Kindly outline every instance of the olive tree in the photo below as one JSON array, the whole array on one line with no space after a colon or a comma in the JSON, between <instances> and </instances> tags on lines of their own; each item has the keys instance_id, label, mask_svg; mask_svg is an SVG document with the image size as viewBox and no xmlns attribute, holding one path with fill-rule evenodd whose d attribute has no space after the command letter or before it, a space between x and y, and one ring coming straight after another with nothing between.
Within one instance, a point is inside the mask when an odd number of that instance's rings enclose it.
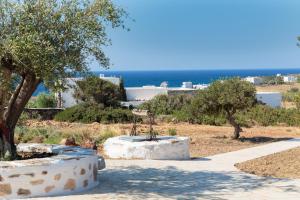
<instances>
[{"instance_id":1,"label":"olive tree","mask_svg":"<svg viewBox=\"0 0 300 200\"><path fill-rule=\"evenodd\" d=\"M106 26L119 27L123 27L123 18L126 14L123 10L115 5L109 0L1 0L0 3L0 159L7 159L11 160L16 158L16 148L14 144L14 130L17 122L25 106L36 89L39 84L43 82L49 89L56 87L56 83L76 74L89 72L88 64L91 57L97 60L100 65L105 68L109 66L109 60L101 48L106 45L111 44L106 32ZM16 76L18 82L14 82Z\"/></svg>"},{"instance_id":2,"label":"olive tree","mask_svg":"<svg viewBox=\"0 0 300 200\"><path fill-rule=\"evenodd\" d=\"M239 111L244 111L254 106L256 102L256 90L254 86L250 83L246 81L242 80L238 78L231 78L233 79L221 80L217 81L213 83L207 88L198 92L198 93L192 101L191 106L191 112L196 112L198 113L215 115L224 114L229 123L234 127L233 139L238 139L240 135L241 129L241 125L237 122L235 114Z\"/></svg>"}]
</instances>

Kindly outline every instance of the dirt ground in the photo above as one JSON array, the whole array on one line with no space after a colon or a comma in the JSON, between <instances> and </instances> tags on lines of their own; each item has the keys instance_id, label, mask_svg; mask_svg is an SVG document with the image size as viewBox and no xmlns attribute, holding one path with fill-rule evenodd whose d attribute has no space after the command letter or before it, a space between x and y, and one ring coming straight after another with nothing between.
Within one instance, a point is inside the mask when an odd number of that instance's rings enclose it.
<instances>
[{"instance_id":1,"label":"dirt ground","mask_svg":"<svg viewBox=\"0 0 300 200\"><path fill-rule=\"evenodd\" d=\"M283 93L286 92L292 88L296 88L300 89L300 83L292 83L290 84L274 85L268 85L256 86L256 90L259 92L279 92Z\"/></svg>"},{"instance_id":2,"label":"dirt ground","mask_svg":"<svg viewBox=\"0 0 300 200\"><path fill-rule=\"evenodd\" d=\"M300 178L300 148L295 148L290 150L270 155L252 160L237 164L236 163L236 167L243 171L261 176L270 176L280 178Z\"/></svg>"},{"instance_id":3,"label":"dirt ground","mask_svg":"<svg viewBox=\"0 0 300 200\"><path fill-rule=\"evenodd\" d=\"M233 130L233 128L229 126L217 126L199 125L184 123L160 123L154 126L154 128L160 135L168 135L168 131L171 129L176 129L177 135L180 136L190 136L190 152L192 157L200 157L207 156L233 151L258 145L296 137L300 137L300 127L261 127L243 128L243 131L239 140L232 140L231 137ZM27 121L26 126L33 128L49 128L64 132L78 132L84 134L89 134L94 135L101 134L101 131L108 129L114 132L116 135L129 134L132 126L131 124L101 124L97 123L87 124L73 123L49 121ZM138 126L138 131L142 134L148 131L148 125L142 124Z\"/></svg>"}]
</instances>

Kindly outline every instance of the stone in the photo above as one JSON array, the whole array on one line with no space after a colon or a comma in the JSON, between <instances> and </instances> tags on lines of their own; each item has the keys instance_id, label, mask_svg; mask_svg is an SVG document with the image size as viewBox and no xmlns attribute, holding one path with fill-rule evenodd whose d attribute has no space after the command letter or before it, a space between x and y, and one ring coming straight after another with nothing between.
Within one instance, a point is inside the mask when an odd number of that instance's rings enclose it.
<instances>
[{"instance_id":1,"label":"stone","mask_svg":"<svg viewBox=\"0 0 300 200\"><path fill-rule=\"evenodd\" d=\"M17 194L20 196L27 196L31 194L31 191L29 189L25 189L21 188L19 190L18 188Z\"/></svg>"},{"instance_id":2,"label":"stone","mask_svg":"<svg viewBox=\"0 0 300 200\"><path fill-rule=\"evenodd\" d=\"M46 171L42 171L42 175L47 175L49 173Z\"/></svg>"},{"instance_id":3,"label":"stone","mask_svg":"<svg viewBox=\"0 0 300 200\"><path fill-rule=\"evenodd\" d=\"M87 187L88 185L88 180L84 180L83 183L83 187Z\"/></svg>"},{"instance_id":4,"label":"stone","mask_svg":"<svg viewBox=\"0 0 300 200\"><path fill-rule=\"evenodd\" d=\"M97 150L97 147L96 142L95 142L91 140L87 140L80 146L84 148L88 148L92 149Z\"/></svg>"},{"instance_id":5,"label":"stone","mask_svg":"<svg viewBox=\"0 0 300 200\"><path fill-rule=\"evenodd\" d=\"M42 179L37 179L39 180L30 181L31 185L39 185L44 183L44 180Z\"/></svg>"},{"instance_id":6,"label":"stone","mask_svg":"<svg viewBox=\"0 0 300 200\"><path fill-rule=\"evenodd\" d=\"M11 185L9 184L0 184L0 196L4 196L9 195L12 193Z\"/></svg>"},{"instance_id":7,"label":"stone","mask_svg":"<svg viewBox=\"0 0 300 200\"><path fill-rule=\"evenodd\" d=\"M64 184L64 189L67 190L74 190L76 187L76 183L74 179L68 179L65 185Z\"/></svg>"},{"instance_id":8,"label":"stone","mask_svg":"<svg viewBox=\"0 0 300 200\"><path fill-rule=\"evenodd\" d=\"M80 175L84 175L86 172L86 170L82 168L80 171Z\"/></svg>"},{"instance_id":9,"label":"stone","mask_svg":"<svg viewBox=\"0 0 300 200\"><path fill-rule=\"evenodd\" d=\"M56 187L53 185L49 186L48 185L45 189L45 192L48 193Z\"/></svg>"},{"instance_id":10,"label":"stone","mask_svg":"<svg viewBox=\"0 0 300 200\"><path fill-rule=\"evenodd\" d=\"M76 143L75 138L74 137L71 137L67 138L64 145L69 146L78 146Z\"/></svg>"},{"instance_id":11,"label":"stone","mask_svg":"<svg viewBox=\"0 0 300 200\"><path fill-rule=\"evenodd\" d=\"M57 181L59 181L61 178L61 174L59 174L61 173L57 174L54 176L54 180Z\"/></svg>"}]
</instances>

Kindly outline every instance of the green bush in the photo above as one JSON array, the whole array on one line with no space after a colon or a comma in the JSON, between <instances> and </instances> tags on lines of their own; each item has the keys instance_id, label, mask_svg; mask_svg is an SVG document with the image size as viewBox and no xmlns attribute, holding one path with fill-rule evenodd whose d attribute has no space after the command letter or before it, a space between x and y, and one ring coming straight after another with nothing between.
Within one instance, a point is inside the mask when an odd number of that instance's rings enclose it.
<instances>
[{"instance_id":1,"label":"green bush","mask_svg":"<svg viewBox=\"0 0 300 200\"><path fill-rule=\"evenodd\" d=\"M40 93L36 98L35 100L30 100L27 105L27 107L32 108L55 108L56 106L56 100L54 94L52 94Z\"/></svg>"},{"instance_id":2,"label":"green bush","mask_svg":"<svg viewBox=\"0 0 300 200\"><path fill-rule=\"evenodd\" d=\"M177 130L175 128L172 128L168 129L168 134L171 136L176 136L177 134Z\"/></svg>"},{"instance_id":3,"label":"green bush","mask_svg":"<svg viewBox=\"0 0 300 200\"><path fill-rule=\"evenodd\" d=\"M278 125L283 124L290 126L299 126L300 124L300 112L296 109L275 108L271 108L271 107L264 105L258 105L253 108L247 112L245 114L245 118L250 120L254 122L259 125L266 126Z\"/></svg>"},{"instance_id":4,"label":"green bush","mask_svg":"<svg viewBox=\"0 0 300 200\"><path fill-rule=\"evenodd\" d=\"M61 112L56 115L54 119L57 121L80 122L85 123L99 122L100 123L120 123L131 122L133 118L133 115L130 110L118 108L103 108L103 106L96 104L88 104L82 103L84 104L79 104L75 106L68 108Z\"/></svg>"}]
</instances>

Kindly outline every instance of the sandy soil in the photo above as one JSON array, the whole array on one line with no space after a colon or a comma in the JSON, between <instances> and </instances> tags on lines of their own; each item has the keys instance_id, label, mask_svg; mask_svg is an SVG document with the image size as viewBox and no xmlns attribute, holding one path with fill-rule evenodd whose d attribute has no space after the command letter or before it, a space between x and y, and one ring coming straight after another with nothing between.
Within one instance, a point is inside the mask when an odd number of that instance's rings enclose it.
<instances>
[{"instance_id":1,"label":"sandy soil","mask_svg":"<svg viewBox=\"0 0 300 200\"><path fill-rule=\"evenodd\" d=\"M256 90L259 92L279 92L283 93L286 92L292 88L299 88L300 90L300 83L292 83L290 84L274 85L268 85L256 86Z\"/></svg>"},{"instance_id":2,"label":"sandy soil","mask_svg":"<svg viewBox=\"0 0 300 200\"><path fill-rule=\"evenodd\" d=\"M163 135L167 135L169 129L176 129L178 136L188 136L191 138L190 147L191 157L200 157L214 155L220 153L228 152L250 147L258 145L290 138L300 137L300 128L296 127L260 127L244 128L240 140L233 140L230 138L232 134L233 128L229 126L217 126L199 125L184 123L179 123L175 124L171 123L160 123L154 126L154 129ZM92 134L90 135L101 134L102 130L108 129L114 131L116 135L129 134L132 126L131 124L102 124L96 123L88 124L72 123L49 121L29 121L25 124L30 127L34 127L51 128L63 132L79 132L83 134ZM138 125L138 131L142 133L147 132L148 126L144 124Z\"/></svg>"},{"instance_id":3,"label":"sandy soil","mask_svg":"<svg viewBox=\"0 0 300 200\"><path fill-rule=\"evenodd\" d=\"M296 148L290 150L270 155L252 160L237 164L235 166L241 170L248 173L255 174L261 176L270 176L280 178L300 178L300 148Z\"/></svg>"}]
</instances>

